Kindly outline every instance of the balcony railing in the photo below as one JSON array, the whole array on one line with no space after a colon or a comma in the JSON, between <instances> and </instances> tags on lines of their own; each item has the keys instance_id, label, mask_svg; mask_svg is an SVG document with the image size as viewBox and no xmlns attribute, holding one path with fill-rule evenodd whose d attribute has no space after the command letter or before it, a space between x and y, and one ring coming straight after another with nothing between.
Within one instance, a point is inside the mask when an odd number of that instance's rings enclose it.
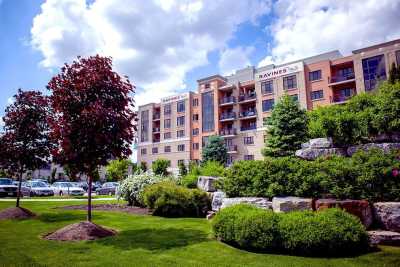
<instances>
[{"instance_id":1,"label":"balcony railing","mask_svg":"<svg viewBox=\"0 0 400 267\"><path fill-rule=\"evenodd\" d=\"M153 139L153 143L159 143L160 141L160 139L158 137L157 139Z\"/></svg>"},{"instance_id":2,"label":"balcony railing","mask_svg":"<svg viewBox=\"0 0 400 267\"><path fill-rule=\"evenodd\" d=\"M232 128L230 129L224 129L220 130L220 135L223 136L236 135L237 133L237 132L236 128Z\"/></svg>"},{"instance_id":3,"label":"balcony railing","mask_svg":"<svg viewBox=\"0 0 400 267\"><path fill-rule=\"evenodd\" d=\"M234 112L224 112L226 113L222 113L220 116L220 120L223 120L236 119L236 113Z\"/></svg>"},{"instance_id":4,"label":"balcony railing","mask_svg":"<svg viewBox=\"0 0 400 267\"><path fill-rule=\"evenodd\" d=\"M227 104L232 104L236 102L236 100L234 96L230 96L228 97L223 97L220 101L220 105Z\"/></svg>"},{"instance_id":5,"label":"balcony railing","mask_svg":"<svg viewBox=\"0 0 400 267\"><path fill-rule=\"evenodd\" d=\"M160 128L158 127L154 128L153 129L153 133L159 133L160 132Z\"/></svg>"},{"instance_id":6,"label":"balcony railing","mask_svg":"<svg viewBox=\"0 0 400 267\"><path fill-rule=\"evenodd\" d=\"M256 116L257 114L255 108L254 110L250 110L241 112L239 114L239 118L243 118Z\"/></svg>"},{"instance_id":7,"label":"balcony railing","mask_svg":"<svg viewBox=\"0 0 400 267\"><path fill-rule=\"evenodd\" d=\"M153 120L159 120L160 118L160 113L157 113L153 114Z\"/></svg>"},{"instance_id":8,"label":"balcony railing","mask_svg":"<svg viewBox=\"0 0 400 267\"><path fill-rule=\"evenodd\" d=\"M249 125L247 126L243 126L241 127L241 131L254 130L257 128L256 125Z\"/></svg>"},{"instance_id":9,"label":"balcony railing","mask_svg":"<svg viewBox=\"0 0 400 267\"><path fill-rule=\"evenodd\" d=\"M243 94L239 95L239 102L242 102L250 100L255 100L256 98L256 93L254 92L252 93Z\"/></svg>"},{"instance_id":10,"label":"balcony railing","mask_svg":"<svg viewBox=\"0 0 400 267\"><path fill-rule=\"evenodd\" d=\"M237 145L226 145L227 151L230 152L237 152Z\"/></svg>"},{"instance_id":11,"label":"balcony railing","mask_svg":"<svg viewBox=\"0 0 400 267\"><path fill-rule=\"evenodd\" d=\"M346 73L348 74L340 75L332 76L330 79L330 83L336 83L350 80L355 79L355 74L353 73Z\"/></svg>"}]
</instances>

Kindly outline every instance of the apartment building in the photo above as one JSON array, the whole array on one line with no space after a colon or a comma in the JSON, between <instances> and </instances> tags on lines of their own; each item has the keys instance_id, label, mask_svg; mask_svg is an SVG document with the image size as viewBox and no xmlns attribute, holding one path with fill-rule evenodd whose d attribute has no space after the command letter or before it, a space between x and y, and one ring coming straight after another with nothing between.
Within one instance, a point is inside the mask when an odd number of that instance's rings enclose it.
<instances>
[{"instance_id":1,"label":"apartment building","mask_svg":"<svg viewBox=\"0 0 400 267\"><path fill-rule=\"evenodd\" d=\"M214 75L199 79L197 93L191 92L161 99L160 103L151 103L139 107L139 123L138 162L145 161L149 167L156 158L170 159L172 168L176 168L181 160L186 164L190 161L200 161L202 148L207 144L208 136L217 135L223 136L229 155L228 163L238 160L262 159L261 150L264 146L265 134L264 119L269 116L275 103L286 93L299 102L302 108L310 110L320 106L344 103L355 94L374 90L379 82L388 78L390 67L393 63L400 65L400 39L356 50L350 56L344 56L337 50L292 62L280 65L269 65L258 68L248 67L237 71L233 74L228 76Z\"/></svg>"}]
</instances>

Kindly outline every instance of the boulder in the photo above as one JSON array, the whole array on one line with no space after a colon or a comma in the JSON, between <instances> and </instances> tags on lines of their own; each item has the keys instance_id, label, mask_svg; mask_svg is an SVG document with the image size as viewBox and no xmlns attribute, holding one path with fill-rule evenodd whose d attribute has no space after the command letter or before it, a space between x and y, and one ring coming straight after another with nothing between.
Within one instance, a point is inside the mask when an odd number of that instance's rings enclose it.
<instances>
[{"instance_id":1,"label":"boulder","mask_svg":"<svg viewBox=\"0 0 400 267\"><path fill-rule=\"evenodd\" d=\"M400 246L400 233L382 230L376 230L372 231L368 231L368 234L370 239L370 243L373 245L383 245Z\"/></svg>"},{"instance_id":2,"label":"boulder","mask_svg":"<svg viewBox=\"0 0 400 267\"><path fill-rule=\"evenodd\" d=\"M353 146L348 147L347 152L348 155L351 156L356 152L359 150L368 151L371 149L380 149L384 151L385 153L389 153L391 150L400 149L400 143L369 143L365 144Z\"/></svg>"},{"instance_id":3,"label":"boulder","mask_svg":"<svg viewBox=\"0 0 400 267\"><path fill-rule=\"evenodd\" d=\"M207 192L214 192L216 191L215 184L216 180L220 179L218 178L220 177L204 176L199 176L197 183L197 186L198 188Z\"/></svg>"},{"instance_id":4,"label":"boulder","mask_svg":"<svg viewBox=\"0 0 400 267\"><path fill-rule=\"evenodd\" d=\"M213 193L211 206L213 211L217 211L221 208L223 200L226 196L224 192L220 191L217 191Z\"/></svg>"},{"instance_id":5,"label":"boulder","mask_svg":"<svg viewBox=\"0 0 400 267\"><path fill-rule=\"evenodd\" d=\"M296 211L309 210L313 210L312 207L312 199L307 198L291 197L274 197L272 201L272 207L274 212L285 212Z\"/></svg>"},{"instance_id":6,"label":"boulder","mask_svg":"<svg viewBox=\"0 0 400 267\"><path fill-rule=\"evenodd\" d=\"M387 142L392 143L400 142L400 134L399 132L395 132L390 134L383 133L385 134L381 134L374 136L371 137L371 141L375 143L382 143Z\"/></svg>"},{"instance_id":7,"label":"boulder","mask_svg":"<svg viewBox=\"0 0 400 267\"><path fill-rule=\"evenodd\" d=\"M374 204L373 203L373 208L374 218L377 223L381 227L386 230L391 231L400 232L400 202L378 202Z\"/></svg>"},{"instance_id":8,"label":"boulder","mask_svg":"<svg viewBox=\"0 0 400 267\"><path fill-rule=\"evenodd\" d=\"M310 148L332 148L333 146L332 138L316 138L314 139L310 139L308 143Z\"/></svg>"},{"instance_id":9,"label":"boulder","mask_svg":"<svg viewBox=\"0 0 400 267\"><path fill-rule=\"evenodd\" d=\"M346 156L346 150L341 148L307 148L305 149L301 149L296 151L295 154L297 157L308 160L313 160L317 158L322 156L324 157L332 155L335 155Z\"/></svg>"},{"instance_id":10,"label":"boulder","mask_svg":"<svg viewBox=\"0 0 400 267\"><path fill-rule=\"evenodd\" d=\"M372 209L368 201L362 200L345 200L325 199L318 199L315 203L316 210L322 210L328 208L340 208L351 214L356 215L367 229L372 225L373 221Z\"/></svg>"},{"instance_id":11,"label":"boulder","mask_svg":"<svg viewBox=\"0 0 400 267\"><path fill-rule=\"evenodd\" d=\"M267 198L257 197L239 197L235 198L225 198L223 199L221 209L223 208L237 204L250 204L256 206L260 208L267 209L272 209L272 204Z\"/></svg>"}]
</instances>

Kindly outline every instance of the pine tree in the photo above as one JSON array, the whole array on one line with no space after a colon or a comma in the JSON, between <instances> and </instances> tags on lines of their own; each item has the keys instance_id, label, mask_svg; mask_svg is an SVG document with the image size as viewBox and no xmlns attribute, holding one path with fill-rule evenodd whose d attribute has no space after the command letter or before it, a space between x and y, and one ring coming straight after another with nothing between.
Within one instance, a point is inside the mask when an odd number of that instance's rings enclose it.
<instances>
[{"instance_id":1,"label":"pine tree","mask_svg":"<svg viewBox=\"0 0 400 267\"><path fill-rule=\"evenodd\" d=\"M208 161L216 161L222 164L225 164L227 160L228 155L227 153L227 149L225 145L224 140L222 137L218 136L210 136L207 143L202 152L202 157L203 163L207 162Z\"/></svg>"},{"instance_id":2,"label":"pine tree","mask_svg":"<svg viewBox=\"0 0 400 267\"><path fill-rule=\"evenodd\" d=\"M284 95L281 99L275 106L270 117L266 119L267 137L265 147L262 151L263 155L276 157L293 155L297 149L301 149L301 143L305 141L307 136L307 116L306 111L300 108L298 102L288 95Z\"/></svg>"}]
</instances>

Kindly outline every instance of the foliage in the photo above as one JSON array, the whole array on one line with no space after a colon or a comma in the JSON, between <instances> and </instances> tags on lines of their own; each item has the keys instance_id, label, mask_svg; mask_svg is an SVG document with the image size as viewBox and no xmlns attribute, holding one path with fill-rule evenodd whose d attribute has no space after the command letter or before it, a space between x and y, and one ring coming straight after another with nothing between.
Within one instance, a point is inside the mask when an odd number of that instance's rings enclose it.
<instances>
[{"instance_id":1,"label":"foliage","mask_svg":"<svg viewBox=\"0 0 400 267\"><path fill-rule=\"evenodd\" d=\"M138 174L130 175L129 177L121 181L119 188L119 198L121 198L128 202L129 205L142 206L144 205L142 197L142 194L145 187L167 179L166 177L156 175L152 175L145 173L140 173Z\"/></svg>"},{"instance_id":2,"label":"foliage","mask_svg":"<svg viewBox=\"0 0 400 267\"><path fill-rule=\"evenodd\" d=\"M395 63L393 62L389 71L389 76L388 80L390 84L393 84L397 82L400 82L400 66L396 67Z\"/></svg>"},{"instance_id":3,"label":"foliage","mask_svg":"<svg viewBox=\"0 0 400 267\"><path fill-rule=\"evenodd\" d=\"M180 183L183 186L189 188L195 188L197 187L198 175L193 173L189 173L181 178Z\"/></svg>"},{"instance_id":4,"label":"foliage","mask_svg":"<svg viewBox=\"0 0 400 267\"><path fill-rule=\"evenodd\" d=\"M204 164L200 169L200 174L204 176L213 176L218 177L222 175L224 173L225 169L225 168L220 162L216 161L208 161L204 163Z\"/></svg>"},{"instance_id":5,"label":"foliage","mask_svg":"<svg viewBox=\"0 0 400 267\"><path fill-rule=\"evenodd\" d=\"M156 215L168 217L179 217L183 216L196 217L201 217L205 215L210 207L210 200L207 194L197 189L188 189L170 182L161 182L149 186L144 189L143 196L144 202L147 207L153 210L153 214Z\"/></svg>"},{"instance_id":6,"label":"foliage","mask_svg":"<svg viewBox=\"0 0 400 267\"><path fill-rule=\"evenodd\" d=\"M80 57L71 64L66 64L61 68L61 72L51 79L47 87L52 93L51 98L51 105L54 113L51 119L51 136L57 147L52 152L54 160L63 165L67 165L89 176L89 186L92 182L92 175L98 166L105 166L110 158L124 158L131 154L131 146L134 136L135 126L134 121L137 113L133 112L134 103L132 98L133 88L128 79L122 77L113 71L111 58L97 56L85 58ZM88 220L91 220L90 196L89 195L88 208Z\"/></svg>"},{"instance_id":7,"label":"foliage","mask_svg":"<svg viewBox=\"0 0 400 267\"><path fill-rule=\"evenodd\" d=\"M205 163L209 161L216 161L223 165L226 163L228 155L226 146L225 145L224 140L222 137L218 136L214 135L216 136L210 136L208 139L206 146L203 148L202 153L202 157L203 163Z\"/></svg>"},{"instance_id":8,"label":"foliage","mask_svg":"<svg viewBox=\"0 0 400 267\"><path fill-rule=\"evenodd\" d=\"M152 164L152 169L154 174L157 175L167 176L168 175L168 171L167 170L170 165L170 161L169 160L158 158L160 159L155 160Z\"/></svg>"},{"instance_id":9,"label":"foliage","mask_svg":"<svg viewBox=\"0 0 400 267\"><path fill-rule=\"evenodd\" d=\"M264 156L272 156L276 157L294 155L295 151L300 148L302 143L306 140L307 134L307 118L306 111L301 109L298 102L288 95L284 95L275 106L270 117L266 119L267 135L265 146L262 152Z\"/></svg>"},{"instance_id":10,"label":"foliage","mask_svg":"<svg viewBox=\"0 0 400 267\"><path fill-rule=\"evenodd\" d=\"M147 170L147 163L145 161L141 161L143 162L140 162L139 168L142 172L146 172Z\"/></svg>"},{"instance_id":11,"label":"foliage","mask_svg":"<svg viewBox=\"0 0 400 267\"><path fill-rule=\"evenodd\" d=\"M233 245L243 248L255 250L274 250L278 248L279 244L278 220L279 216L270 210L267 211L248 204L240 204L225 208L219 211L212 221L212 225L215 236L220 240Z\"/></svg>"},{"instance_id":12,"label":"foliage","mask_svg":"<svg viewBox=\"0 0 400 267\"><path fill-rule=\"evenodd\" d=\"M132 169L133 174L135 172L134 168L135 166L130 159L117 159L109 162L106 167L107 178L111 181L116 181L121 180L126 178L128 174L128 170L131 165L133 170Z\"/></svg>"},{"instance_id":13,"label":"foliage","mask_svg":"<svg viewBox=\"0 0 400 267\"><path fill-rule=\"evenodd\" d=\"M187 175L188 171L184 163L183 162L179 162L178 166L179 170L179 175L182 177L186 175Z\"/></svg>"}]
</instances>

